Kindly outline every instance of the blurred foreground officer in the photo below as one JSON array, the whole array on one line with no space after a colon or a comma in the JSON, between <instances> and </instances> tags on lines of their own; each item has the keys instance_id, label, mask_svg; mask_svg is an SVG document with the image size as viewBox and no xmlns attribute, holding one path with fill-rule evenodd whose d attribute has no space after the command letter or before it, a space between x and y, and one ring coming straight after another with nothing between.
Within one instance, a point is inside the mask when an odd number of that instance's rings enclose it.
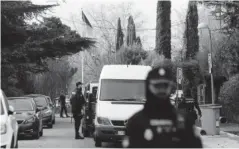
<instances>
[{"instance_id":1,"label":"blurred foreground officer","mask_svg":"<svg viewBox=\"0 0 239 149\"><path fill-rule=\"evenodd\" d=\"M138 148L178 148L183 147L198 148L202 148L202 144L200 138L194 134L193 126L191 126L187 123L187 119L184 119L184 117L177 115L176 109L174 107L171 103L169 98L171 93L174 86L173 78L172 74L171 69L165 66L161 66L156 68L149 72L146 82L146 102L143 110L137 113L129 119L126 128L126 133L127 137L122 141L123 147Z\"/></svg>"},{"instance_id":2,"label":"blurred foreground officer","mask_svg":"<svg viewBox=\"0 0 239 149\"><path fill-rule=\"evenodd\" d=\"M85 101L84 97L82 93L82 84L81 82L77 82L76 85L76 89L73 93L72 91L72 96L70 100L71 104L73 117L75 122L75 139L84 139L84 137L79 135L79 129L82 123L81 121L83 117L84 113L84 106L86 102ZM82 135L82 132L81 133Z\"/></svg>"}]
</instances>

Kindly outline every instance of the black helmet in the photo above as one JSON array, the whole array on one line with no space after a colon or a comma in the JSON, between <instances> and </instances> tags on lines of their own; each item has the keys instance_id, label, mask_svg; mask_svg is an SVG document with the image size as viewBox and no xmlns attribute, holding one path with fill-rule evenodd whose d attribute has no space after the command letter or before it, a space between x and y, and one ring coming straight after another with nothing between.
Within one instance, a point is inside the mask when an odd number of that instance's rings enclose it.
<instances>
[{"instance_id":1,"label":"black helmet","mask_svg":"<svg viewBox=\"0 0 239 149\"><path fill-rule=\"evenodd\" d=\"M80 85L82 85L82 83L81 82L77 82L76 85L76 87Z\"/></svg>"},{"instance_id":2,"label":"black helmet","mask_svg":"<svg viewBox=\"0 0 239 149\"><path fill-rule=\"evenodd\" d=\"M147 77L147 87L150 92L156 96L160 98L163 97L164 99L165 95L167 99L171 94L172 90L175 86L175 84L173 80L173 76L172 67L169 65L162 64L158 66L153 68L149 73Z\"/></svg>"}]
</instances>

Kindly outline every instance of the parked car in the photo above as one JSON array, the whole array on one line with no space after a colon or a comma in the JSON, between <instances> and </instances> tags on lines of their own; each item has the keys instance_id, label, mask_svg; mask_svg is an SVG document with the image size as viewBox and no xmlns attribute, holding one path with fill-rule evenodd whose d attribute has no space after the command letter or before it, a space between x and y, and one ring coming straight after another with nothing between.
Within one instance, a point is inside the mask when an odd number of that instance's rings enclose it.
<instances>
[{"instance_id":1,"label":"parked car","mask_svg":"<svg viewBox=\"0 0 239 149\"><path fill-rule=\"evenodd\" d=\"M29 135L36 139L40 139L38 138L43 135L43 128L42 115L41 110L37 108L35 101L34 102L33 98L27 97L9 97L8 100L9 104L15 108L16 113L16 117L19 127L19 136L27 136Z\"/></svg>"},{"instance_id":2,"label":"parked car","mask_svg":"<svg viewBox=\"0 0 239 149\"><path fill-rule=\"evenodd\" d=\"M47 98L50 105L50 107L52 111L52 117L53 115L52 119L53 119L52 123L55 124L55 118L56 108L56 104L55 100L53 100L48 96L45 97Z\"/></svg>"},{"instance_id":3,"label":"parked car","mask_svg":"<svg viewBox=\"0 0 239 149\"><path fill-rule=\"evenodd\" d=\"M2 90L0 90L0 99L1 97L0 104L0 125L1 135L0 144L1 148L18 148L18 129L19 127L16 119L14 115L15 115L14 109L11 105L10 107L7 98Z\"/></svg>"},{"instance_id":4,"label":"parked car","mask_svg":"<svg viewBox=\"0 0 239 149\"><path fill-rule=\"evenodd\" d=\"M53 126L55 114L52 110L52 108L49 101L48 102L47 96L38 94L32 94L28 95L25 95L25 97L32 97L36 103L37 107L42 111L43 115L43 125L48 127L49 128L53 128Z\"/></svg>"}]
</instances>

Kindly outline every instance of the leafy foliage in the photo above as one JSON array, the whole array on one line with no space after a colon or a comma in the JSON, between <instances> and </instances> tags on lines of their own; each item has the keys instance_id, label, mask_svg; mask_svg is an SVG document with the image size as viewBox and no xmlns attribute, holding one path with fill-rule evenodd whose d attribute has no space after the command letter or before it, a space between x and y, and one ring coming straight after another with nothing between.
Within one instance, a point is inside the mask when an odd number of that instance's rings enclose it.
<instances>
[{"instance_id":1,"label":"leafy foliage","mask_svg":"<svg viewBox=\"0 0 239 149\"><path fill-rule=\"evenodd\" d=\"M219 99L220 103L222 103L223 107L223 111L225 115L229 120L239 122L239 108L238 110L239 102L239 97L238 99L239 94L238 89L239 91L239 74L236 74L236 75L230 78L229 81L225 82L222 87L220 92Z\"/></svg>"},{"instance_id":2,"label":"leafy foliage","mask_svg":"<svg viewBox=\"0 0 239 149\"><path fill-rule=\"evenodd\" d=\"M222 30L225 32L223 33L228 33L230 34L234 32L239 29L239 2L237 1L225 0L227 1L201 1L201 3L203 3L207 5L208 7L213 8L212 15L214 15L215 16L217 20L222 20L224 23L224 27L223 25Z\"/></svg>"},{"instance_id":3,"label":"leafy foliage","mask_svg":"<svg viewBox=\"0 0 239 149\"><path fill-rule=\"evenodd\" d=\"M135 45L128 47L122 47L122 49L118 52L117 57L120 61L120 63L126 64L137 65L143 60L147 58L147 52L143 50L141 46Z\"/></svg>"},{"instance_id":4,"label":"leafy foliage","mask_svg":"<svg viewBox=\"0 0 239 149\"><path fill-rule=\"evenodd\" d=\"M35 92L51 96L51 97L55 97L59 96L61 90L62 90L66 93L68 90L69 85L73 76L77 71L78 70L77 68L73 68L70 66L68 61L63 59L57 60L50 60L50 58L47 62L49 69L49 71L41 74L36 75L33 79L34 89Z\"/></svg>"},{"instance_id":5,"label":"leafy foliage","mask_svg":"<svg viewBox=\"0 0 239 149\"><path fill-rule=\"evenodd\" d=\"M203 76L200 70L200 68L199 64L197 60L192 60L188 61L185 61L180 64L179 63L179 67L182 67L183 71L183 81L182 86L183 84L183 89L185 97L191 97L195 99L196 99L197 95L197 93L195 91L198 85L202 83L203 79Z\"/></svg>"},{"instance_id":6,"label":"leafy foliage","mask_svg":"<svg viewBox=\"0 0 239 149\"><path fill-rule=\"evenodd\" d=\"M61 57L65 55L70 55L78 52L82 50L82 48L88 48L94 44L95 42L90 39L82 38L75 32L61 22L60 19L52 17L53 18L44 18L40 24L35 23L31 25L26 22L27 19L31 19L40 15L45 11L55 6L56 5L34 5L29 1L5 1L1 2L2 12L2 40L2 77L2 87L8 96L12 96L22 94L27 90L25 87L28 81L26 79L30 77L31 73L35 73L44 72L48 70L47 63L44 59L49 58ZM14 92L8 91L13 90Z\"/></svg>"}]
</instances>

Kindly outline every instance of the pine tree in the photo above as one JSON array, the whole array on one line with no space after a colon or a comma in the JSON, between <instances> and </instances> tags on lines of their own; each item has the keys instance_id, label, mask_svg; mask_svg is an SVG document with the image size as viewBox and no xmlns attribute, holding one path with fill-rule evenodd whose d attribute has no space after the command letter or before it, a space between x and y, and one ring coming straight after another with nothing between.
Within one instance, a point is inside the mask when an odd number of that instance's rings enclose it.
<instances>
[{"instance_id":1,"label":"pine tree","mask_svg":"<svg viewBox=\"0 0 239 149\"><path fill-rule=\"evenodd\" d=\"M198 17L197 2L191 1L189 1L187 14L186 19L186 24L184 36L185 40L184 39L186 50L186 59L194 59L196 55L199 50L199 45L198 28Z\"/></svg>"},{"instance_id":2,"label":"pine tree","mask_svg":"<svg viewBox=\"0 0 239 149\"><path fill-rule=\"evenodd\" d=\"M135 43L136 37L136 35L135 24L132 16L130 16L128 20L127 33L127 46L131 46Z\"/></svg>"},{"instance_id":3,"label":"pine tree","mask_svg":"<svg viewBox=\"0 0 239 149\"><path fill-rule=\"evenodd\" d=\"M124 36L121 26L121 21L119 17L118 19L118 25L117 29L116 42L116 51L118 51L123 44L123 40Z\"/></svg>"},{"instance_id":4,"label":"pine tree","mask_svg":"<svg viewBox=\"0 0 239 149\"><path fill-rule=\"evenodd\" d=\"M158 1L157 8L157 15L156 32L156 50L160 55L164 55L166 59L171 59L171 16L170 18L171 12L171 1Z\"/></svg>"},{"instance_id":5,"label":"pine tree","mask_svg":"<svg viewBox=\"0 0 239 149\"><path fill-rule=\"evenodd\" d=\"M40 14L44 13L44 11L56 6L57 5L35 5L28 1L2 1L1 4L1 17L2 43L1 52L2 56L1 75L1 80L2 88L8 96L16 96L24 94L24 88L27 84L27 79L29 74L48 71L47 63L43 59L50 58L61 57L66 55L70 55L78 52L82 50L82 48L88 48L95 43L90 39L85 38L81 38L75 31L71 31L71 29L60 21L60 19L54 18L44 19L43 23L30 25L25 22L28 20L38 16Z\"/></svg>"}]
</instances>

